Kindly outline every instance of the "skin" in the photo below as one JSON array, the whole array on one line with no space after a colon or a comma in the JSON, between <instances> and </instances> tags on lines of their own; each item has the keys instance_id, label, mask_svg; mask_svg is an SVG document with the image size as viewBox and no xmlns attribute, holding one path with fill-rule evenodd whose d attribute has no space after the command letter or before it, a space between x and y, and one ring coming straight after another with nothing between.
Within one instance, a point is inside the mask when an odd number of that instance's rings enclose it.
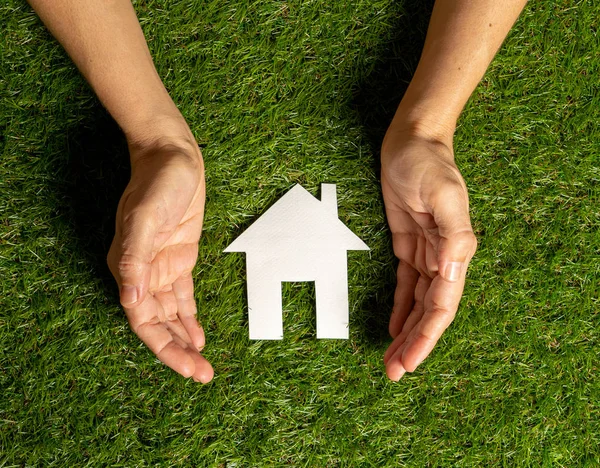
<instances>
[{"instance_id":1,"label":"skin","mask_svg":"<svg viewBox=\"0 0 600 468\"><path fill-rule=\"evenodd\" d=\"M213 368L201 354L206 339L197 321L192 271L197 259L205 201L204 167L201 153L187 124L169 96L158 75L130 1L29 0L31 5L63 46L127 136L131 163L131 179L118 205L115 234L107 260L120 289L120 299L132 329L162 362L183 376L205 383L213 379ZM454 161L452 142L458 116L524 5L524 0L440 0L435 4L422 57L414 77L387 132L382 148L382 190L395 253L399 260L398 280L389 327L393 340L384 357L388 378L398 381L406 371L412 372L427 357L454 317L463 291L467 267L477 247L471 226L466 185Z\"/></svg>"},{"instance_id":2,"label":"skin","mask_svg":"<svg viewBox=\"0 0 600 468\"><path fill-rule=\"evenodd\" d=\"M475 252L477 244L470 222L467 187L454 161L453 136L459 114L527 1L521 0L446 0L435 2L424 48L418 67L383 141L381 154L382 168L381 182L387 217L393 239L394 252L398 259L397 282L389 328L393 341L384 356L387 375L391 380L399 380L406 371L413 372L430 353L442 334L454 319L463 292L468 265Z\"/></svg>"},{"instance_id":3,"label":"skin","mask_svg":"<svg viewBox=\"0 0 600 468\"><path fill-rule=\"evenodd\" d=\"M195 317L196 306L191 272L198 256L198 244L202 228L205 196L204 167L201 153L187 124L168 94L156 71L132 5L128 0L82 2L78 0L31 0L31 4L51 31L63 45L125 134L128 142L131 164L131 179L119 203L116 220L115 236L108 255L108 264L120 288L120 299L132 329L163 363L182 375L204 383L209 382L214 374L211 365L200 353L205 343L205 336Z\"/></svg>"}]
</instances>

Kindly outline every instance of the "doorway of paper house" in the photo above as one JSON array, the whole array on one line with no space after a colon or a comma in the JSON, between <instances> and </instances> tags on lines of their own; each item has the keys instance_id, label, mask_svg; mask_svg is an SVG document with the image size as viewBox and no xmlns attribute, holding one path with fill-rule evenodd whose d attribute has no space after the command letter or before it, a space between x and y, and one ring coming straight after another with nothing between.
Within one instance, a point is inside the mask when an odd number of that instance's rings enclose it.
<instances>
[{"instance_id":1,"label":"doorway of paper house","mask_svg":"<svg viewBox=\"0 0 600 468\"><path fill-rule=\"evenodd\" d=\"M316 338L316 306L315 281L306 281L304 282L282 282L283 327L284 340L296 341L306 338Z\"/></svg>"}]
</instances>

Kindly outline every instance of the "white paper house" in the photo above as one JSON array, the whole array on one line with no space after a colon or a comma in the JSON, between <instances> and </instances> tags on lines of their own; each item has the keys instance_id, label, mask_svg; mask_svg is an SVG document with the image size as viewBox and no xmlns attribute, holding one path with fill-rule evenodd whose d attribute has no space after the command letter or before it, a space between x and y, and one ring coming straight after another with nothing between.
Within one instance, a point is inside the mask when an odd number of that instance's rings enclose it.
<instances>
[{"instance_id":1,"label":"white paper house","mask_svg":"<svg viewBox=\"0 0 600 468\"><path fill-rule=\"evenodd\" d=\"M368 246L345 226L337 217L336 184L321 184L321 201L315 198L300 185L296 185L279 200L232 243L226 248L224 252L246 252L250 339L283 339L282 302L282 282L315 281L317 338L330 338L347 339L349 314L347 270L347 250L369 250Z\"/></svg>"}]
</instances>

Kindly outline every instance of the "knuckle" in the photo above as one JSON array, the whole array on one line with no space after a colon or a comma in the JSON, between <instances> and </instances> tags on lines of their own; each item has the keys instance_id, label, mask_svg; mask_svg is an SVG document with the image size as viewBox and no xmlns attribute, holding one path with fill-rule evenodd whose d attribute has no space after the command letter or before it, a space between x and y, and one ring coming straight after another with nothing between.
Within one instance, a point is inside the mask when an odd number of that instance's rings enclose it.
<instances>
[{"instance_id":1,"label":"knuckle","mask_svg":"<svg viewBox=\"0 0 600 468\"><path fill-rule=\"evenodd\" d=\"M186 292L184 293L183 293L177 297L178 301L180 301L186 303L192 302L195 303L195 297L193 293L194 292Z\"/></svg>"},{"instance_id":2,"label":"knuckle","mask_svg":"<svg viewBox=\"0 0 600 468\"><path fill-rule=\"evenodd\" d=\"M476 252L478 242L476 237L471 229L460 231L454 235L456 244L459 246L460 250L471 255L472 256Z\"/></svg>"},{"instance_id":3,"label":"knuckle","mask_svg":"<svg viewBox=\"0 0 600 468\"><path fill-rule=\"evenodd\" d=\"M170 321L172 322L177 320L178 318L177 312L175 311L166 311L165 315L166 321Z\"/></svg>"},{"instance_id":4,"label":"knuckle","mask_svg":"<svg viewBox=\"0 0 600 468\"><path fill-rule=\"evenodd\" d=\"M441 189L427 200L427 204L432 208L437 224L441 223L453 230L459 227L468 225L469 213L468 199L465 191L453 189Z\"/></svg>"},{"instance_id":5,"label":"knuckle","mask_svg":"<svg viewBox=\"0 0 600 468\"><path fill-rule=\"evenodd\" d=\"M432 309L432 315L442 319L446 319L448 322L452 321L455 317L456 316L456 312L449 309L440 305L434 304L433 308Z\"/></svg>"},{"instance_id":6,"label":"knuckle","mask_svg":"<svg viewBox=\"0 0 600 468\"><path fill-rule=\"evenodd\" d=\"M141 261L140 259L133 255L123 254L119 260L117 264L117 268L118 272L122 275L127 275L136 274L142 272L145 266L145 262Z\"/></svg>"},{"instance_id":7,"label":"knuckle","mask_svg":"<svg viewBox=\"0 0 600 468\"><path fill-rule=\"evenodd\" d=\"M477 249L478 241L476 237L472 231L470 231L465 233L464 244L465 250L467 253L467 260L470 260L474 255Z\"/></svg>"},{"instance_id":8,"label":"knuckle","mask_svg":"<svg viewBox=\"0 0 600 468\"><path fill-rule=\"evenodd\" d=\"M455 201L463 201L465 197L466 193L465 187L458 178L454 177L444 176L440 181L438 188L435 192L434 197L440 202Z\"/></svg>"},{"instance_id":9,"label":"knuckle","mask_svg":"<svg viewBox=\"0 0 600 468\"><path fill-rule=\"evenodd\" d=\"M437 338L421 331L416 331L414 335L411 340L411 342L419 341L436 342Z\"/></svg>"},{"instance_id":10,"label":"knuckle","mask_svg":"<svg viewBox=\"0 0 600 468\"><path fill-rule=\"evenodd\" d=\"M429 315L435 320L440 328L440 334L449 326L456 316L457 311L453 308L435 302L431 305L431 309L429 311Z\"/></svg>"},{"instance_id":11,"label":"knuckle","mask_svg":"<svg viewBox=\"0 0 600 468\"><path fill-rule=\"evenodd\" d=\"M467 230L469 231L464 231L461 233L462 237L462 242L467 246L471 248L476 248L477 244L477 239L472 230Z\"/></svg>"},{"instance_id":12,"label":"knuckle","mask_svg":"<svg viewBox=\"0 0 600 468\"><path fill-rule=\"evenodd\" d=\"M478 246L478 240L476 236L471 232L471 243L470 241L471 249L471 255L474 255L477 250Z\"/></svg>"}]
</instances>

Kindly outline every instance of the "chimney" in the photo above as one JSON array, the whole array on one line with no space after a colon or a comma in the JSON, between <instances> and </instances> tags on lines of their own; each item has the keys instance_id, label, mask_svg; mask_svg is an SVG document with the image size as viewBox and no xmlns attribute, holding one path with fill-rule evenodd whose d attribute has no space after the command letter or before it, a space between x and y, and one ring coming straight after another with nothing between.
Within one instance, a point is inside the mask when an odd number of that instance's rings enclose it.
<instances>
[{"instance_id":1,"label":"chimney","mask_svg":"<svg viewBox=\"0 0 600 468\"><path fill-rule=\"evenodd\" d=\"M334 214L336 218L338 216L337 206L336 185L334 184L321 184L321 202L329 212Z\"/></svg>"}]
</instances>

